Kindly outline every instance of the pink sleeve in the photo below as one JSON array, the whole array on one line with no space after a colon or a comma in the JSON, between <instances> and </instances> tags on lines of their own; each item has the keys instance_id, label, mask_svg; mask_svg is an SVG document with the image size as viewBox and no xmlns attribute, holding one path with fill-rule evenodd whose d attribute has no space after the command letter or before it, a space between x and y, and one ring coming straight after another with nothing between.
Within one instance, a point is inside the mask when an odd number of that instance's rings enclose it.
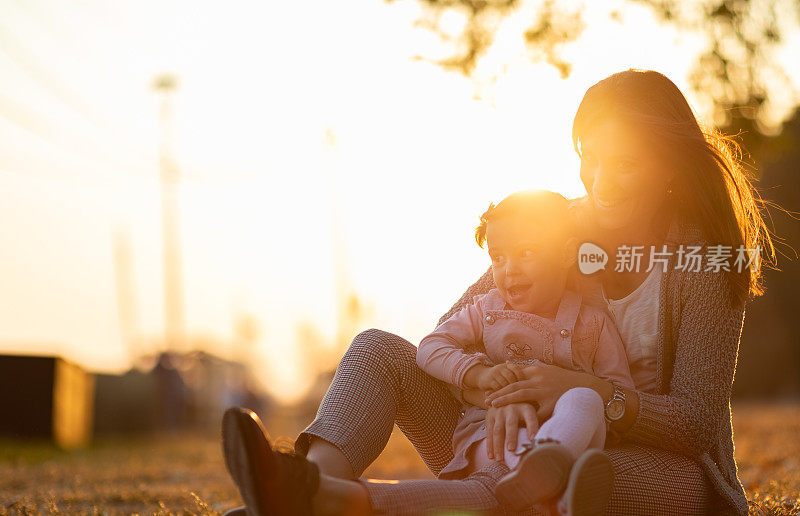
<instances>
[{"instance_id":1,"label":"pink sleeve","mask_svg":"<svg viewBox=\"0 0 800 516\"><path fill-rule=\"evenodd\" d=\"M604 314L601 320L601 328L599 336L597 350L594 358L593 369L593 374L598 377L612 382L622 387L630 389L635 388L631 375L624 346L618 331L610 317Z\"/></svg>"},{"instance_id":2,"label":"pink sleeve","mask_svg":"<svg viewBox=\"0 0 800 516\"><path fill-rule=\"evenodd\" d=\"M467 370L478 363L492 364L485 353L467 353L464 349L482 341L484 303L485 295L476 297L475 302L466 306L437 327L434 331L422 339L418 347L416 358L418 366L432 376L460 388L466 388L463 384L463 377Z\"/></svg>"}]
</instances>

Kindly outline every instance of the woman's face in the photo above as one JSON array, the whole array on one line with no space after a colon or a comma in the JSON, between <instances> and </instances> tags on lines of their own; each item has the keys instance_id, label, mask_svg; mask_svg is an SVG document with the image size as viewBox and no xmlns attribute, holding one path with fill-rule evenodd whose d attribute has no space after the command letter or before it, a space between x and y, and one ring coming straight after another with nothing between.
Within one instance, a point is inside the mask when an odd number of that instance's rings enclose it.
<instances>
[{"instance_id":1,"label":"woman's face","mask_svg":"<svg viewBox=\"0 0 800 516\"><path fill-rule=\"evenodd\" d=\"M610 120L597 124L581 141L581 161L580 176L588 194L599 227L608 230L632 230L639 234L642 229L648 227L656 213L665 201L668 184L674 176L674 171L666 170L640 132L616 121Z\"/></svg>"}]
</instances>

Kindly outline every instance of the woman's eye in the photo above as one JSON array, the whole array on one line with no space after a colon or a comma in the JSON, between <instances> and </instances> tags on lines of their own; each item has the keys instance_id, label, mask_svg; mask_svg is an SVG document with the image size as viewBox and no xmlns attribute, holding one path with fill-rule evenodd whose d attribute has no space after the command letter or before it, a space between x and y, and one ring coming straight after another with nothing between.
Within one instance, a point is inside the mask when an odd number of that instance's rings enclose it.
<instances>
[{"instance_id":1,"label":"woman's eye","mask_svg":"<svg viewBox=\"0 0 800 516\"><path fill-rule=\"evenodd\" d=\"M490 255L490 256L492 263L498 263L502 261L502 255Z\"/></svg>"},{"instance_id":2,"label":"woman's eye","mask_svg":"<svg viewBox=\"0 0 800 516\"><path fill-rule=\"evenodd\" d=\"M636 162L629 160L620 160L617 164L618 170L622 172L631 172L635 170Z\"/></svg>"},{"instance_id":3,"label":"woman's eye","mask_svg":"<svg viewBox=\"0 0 800 516\"><path fill-rule=\"evenodd\" d=\"M593 154L587 153L585 153L581 155L581 164L585 166L592 167L593 167L597 164L597 160Z\"/></svg>"},{"instance_id":4,"label":"woman's eye","mask_svg":"<svg viewBox=\"0 0 800 516\"><path fill-rule=\"evenodd\" d=\"M535 250L531 249L526 249L521 252L521 256L525 258L531 258L536 256L536 254Z\"/></svg>"}]
</instances>

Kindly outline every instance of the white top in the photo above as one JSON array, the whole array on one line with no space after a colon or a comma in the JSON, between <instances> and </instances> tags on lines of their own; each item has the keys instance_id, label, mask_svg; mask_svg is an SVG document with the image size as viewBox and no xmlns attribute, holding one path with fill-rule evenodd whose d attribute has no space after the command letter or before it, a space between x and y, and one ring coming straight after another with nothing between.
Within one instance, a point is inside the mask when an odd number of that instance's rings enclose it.
<instances>
[{"instance_id":1,"label":"white top","mask_svg":"<svg viewBox=\"0 0 800 516\"><path fill-rule=\"evenodd\" d=\"M622 338L625 347L631 374L637 389L652 393L656 388L658 321L660 289L663 270L662 266L654 266L644 281L632 292L623 298L615 300L607 298L604 288L602 292L604 300Z\"/></svg>"}]
</instances>

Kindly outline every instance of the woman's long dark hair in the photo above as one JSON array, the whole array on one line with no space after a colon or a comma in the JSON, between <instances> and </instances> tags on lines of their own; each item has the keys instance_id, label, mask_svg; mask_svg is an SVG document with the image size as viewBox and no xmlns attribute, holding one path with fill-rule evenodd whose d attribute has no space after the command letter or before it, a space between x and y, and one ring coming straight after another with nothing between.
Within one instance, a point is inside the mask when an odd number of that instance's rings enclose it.
<instances>
[{"instance_id":1,"label":"woman's long dark hair","mask_svg":"<svg viewBox=\"0 0 800 516\"><path fill-rule=\"evenodd\" d=\"M580 141L598 122L611 119L630 124L648 136L659 159L675 173L667 206L671 213L677 213L700 227L708 244L730 246L734 260L739 248L761 249L761 263L774 263L775 253L771 235L765 223L762 211L765 204L752 183L751 174L742 163L740 147L734 140L713 129L704 130L678 87L664 75L657 72L630 69L607 77L589 88L583 98L574 120L572 136L575 149L580 156ZM740 271L733 265L727 275L732 289L732 303L741 303L764 292L761 267L745 267Z\"/></svg>"}]
</instances>

